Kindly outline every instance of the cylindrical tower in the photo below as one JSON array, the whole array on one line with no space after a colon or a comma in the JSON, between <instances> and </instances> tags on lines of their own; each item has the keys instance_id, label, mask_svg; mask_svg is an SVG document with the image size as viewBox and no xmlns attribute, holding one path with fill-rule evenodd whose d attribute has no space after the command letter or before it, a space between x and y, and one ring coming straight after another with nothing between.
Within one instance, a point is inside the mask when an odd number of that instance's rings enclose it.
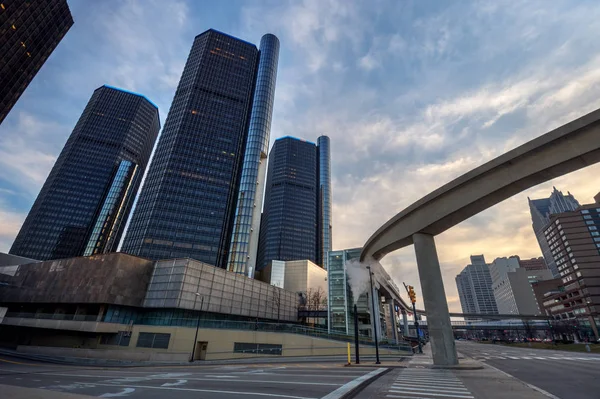
<instances>
[{"instance_id":1,"label":"cylindrical tower","mask_svg":"<svg viewBox=\"0 0 600 399\"><path fill-rule=\"evenodd\" d=\"M274 34L267 34L262 37L260 44L259 62L245 153L242 170L228 262L228 270L233 272L246 274L253 277L256 260L264 185L275 90L280 42Z\"/></svg>"},{"instance_id":2,"label":"cylindrical tower","mask_svg":"<svg viewBox=\"0 0 600 399\"><path fill-rule=\"evenodd\" d=\"M319 160L319 246L318 263L323 267L325 267L327 256L327 252L332 250L332 203L331 180L330 142L329 136L320 136L317 141Z\"/></svg>"}]
</instances>

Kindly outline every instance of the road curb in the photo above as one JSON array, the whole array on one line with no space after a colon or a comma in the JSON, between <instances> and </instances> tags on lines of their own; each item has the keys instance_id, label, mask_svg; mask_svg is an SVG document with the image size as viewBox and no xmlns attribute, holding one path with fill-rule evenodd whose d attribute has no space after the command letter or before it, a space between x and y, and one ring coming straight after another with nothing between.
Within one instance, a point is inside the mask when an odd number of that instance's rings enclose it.
<instances>
[{"instance_id":1,"label":"road curb","mask_svg":"<svg viewBox=\"0 0 600 399\"><path fill-rule=\"evenodd\" d=\"M371 383L391 370L391 368L379 368L369 373L351 381L325 396L320 399L351 399L361 391L365 387Z\"/></svg>"}]
</instances>

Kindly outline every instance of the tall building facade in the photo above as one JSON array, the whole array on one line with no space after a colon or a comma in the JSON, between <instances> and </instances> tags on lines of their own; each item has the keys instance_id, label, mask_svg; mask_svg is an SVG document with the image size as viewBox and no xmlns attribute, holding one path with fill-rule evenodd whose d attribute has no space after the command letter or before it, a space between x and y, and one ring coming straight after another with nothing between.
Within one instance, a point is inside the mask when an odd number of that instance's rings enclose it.
<instances>
[{"instance_id":1,"label":"tall building facade","mask_svg":"<svg viewBox=\"0 0 600 399\"><path fill-rule=\"evenodd\" d=\"M528 199L532 221L532 226L544 258L548 267L556 278L559 274L558 271L544 234L544 229L549 222L551 214L576 210L580 205L579 203L569 191L566 196L560 191L553 187L553 191L549 198L539 199Z\"/></svg>"},{"instance_id":2,"label":"tall building facade","mask_svg":"<svg viewBox=\"0 0 600 399\"><path fill-rule=\"evenodd\" d=\"M539 258L523 259L519 259L519 263L520 267L530 271L533 271L548 270L548 268L543 257L537 257Z\"/></svg>"},{"instance_id":3,"label":"tall building facade","mask_svg":"<svg viewBox=\"0 0 600 399\"><path fill-rule=\"evenodd\" d=\"M597 339L600 338L598 331L600 327L600 203L583 205L577 210L552 215L544 233L556 265L562 283L558 291L547 296L543 304L549 314L558 320L576 320L583 326L592 330Z\"/></svg>"},{"instance_id":4,"label":"tall building facade","mask_svg":"<svg viewBox=\"0 0 600 399\"><path fill-rule=\"evenodd\" d=\"M318 243L319 252L317 255L317 264L324 266L327 259L327 253L332 250L332 198L331 175L331 161L330 140L328 136L320 136L317 141L318 153L319 187L318 196L318 232L319 230Z\"/></svg>"},{"instance_id":5,"label":"tall building facade","mask_svg":"<svg viewBox=\"0 0 600 399\"><path fill-rule=\"evenodd\" d=\"M467 265L455 279L463 313L480 314L497 314L498 311L492 288L492 281L489 267L486 263L483 255L471 255L471 264Z\"/></svg>"},{"instance_id":6,"label":"tall building facade","mask_svg":"<svg viewBox=\"0 0 600 399\"><path fill-rule=\"evenodd\" d=\"M35 1L17 0L1 1L0 9L0 125L45 62L67 32L74 23L66 0L39 0Z\"/></svg>"},{"instance_id":7,"label":"tall building facade","mask_svg":"<svg viewBox=\"0 0 600 399\"><path fill-rule=\"evenodd\" d=\"M513 314L536 315L540 314L540 310L531 284L541 281L552 279L552 274L549 269L541 270L529 270L521 266L521 262L518 256L512 256L508 258L497 258L489 265L492 282L492 288L496 302L498 313L503 314ZM528 266L533 262L525 262Z\"/></svg>"},{"instance_id":8,"label":"tall building facade","mask_svg":"<svg viewBox=\"0 0 600 399\"><path fill-rule=\"evenodd\" d=\"M270 126L262 118L270 117L270 111L262 107L273 107L268 84L258 83L273 80L273 58L277 57L278 46L277 38L267 34L261 42L266 46L259 51L255 45L211 29L196 36L186 63L148 173L122 247L123 252L152 259L187 257L226 269L242 176L245 183L257 180L251 173L242 173L255 167L260 168L265 130ZM252 149L253 156L248 156L248 168L244 167L245 154L249 153L248 144ZM260 59L271 60L268 66L261 69ZM253 101L260 106L253 118ZM245 213L244 225L253 224ZM248 242L240 243L241 249L247 250ZM251 141L248 132L253 132ZM247 204L243 203L244 213Z\"/></svg>"},{"instance_id":9,"label":"tall building facade","mask_svg":"<svg viewBox=\"0 0 600 399\"><path fill-rule=\"evenodd\" d=\"M238 195L228 261L228 270L234 272L248 275L252 278L256 262L263 195L272 117L276 82L279 48L279 41L273 34L267 34L261 39L256 84L252 105L252 109Z\"/></svg>"},{"instance_id":10,"label":"tall building facade","mask_svg":"<svg viewBox=\"0 0 600 399\"><path fill-rule=\"evenodd\" d=\"M42 260L56 259L116 251L118 244L160 128L158 108L144 96L108 86L103 86L95 90L42 188L10 250L11 254Z\"/></svg>"},{"instance_id":11,"label":"tall building facade","mask_svg":"<svg viewBox=\"0 0 600 399\"><path fill-rule=\"evenodd\" d=\"M275 141L269 160L263 217L261 222L257 269L260 270L273 260L309 260L322 265L322 253L330 250L330 204L323 205L323 191L330 199L329 152L329 140L322 138L320 142L326 147L322 161L322 148L310 142L291 137L284 137ZM322 164L327 170L321 174L319 169ZM324 221L324 210L329 220ZM325 182L321 184L322 174ZM323 241L324 236L329 241ZM323 250L323 244L328 246ZM322 234L325 229L327 234Z\"/></svg>"}]
</instances>

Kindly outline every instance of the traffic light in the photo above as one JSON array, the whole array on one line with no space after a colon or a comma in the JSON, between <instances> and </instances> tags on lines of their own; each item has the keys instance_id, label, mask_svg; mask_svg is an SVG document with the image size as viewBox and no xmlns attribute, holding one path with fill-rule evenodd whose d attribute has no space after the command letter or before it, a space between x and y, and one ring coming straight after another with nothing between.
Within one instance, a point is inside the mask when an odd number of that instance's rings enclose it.
<instances>
[{"instance_id":1,"label":"traffic light","mask_svg":"<svg viewBox=\"0 0 600 399\"><path fill-rule=\"evenodd\" d=\"M408 292L410 299L413 304L416 303L416 292L415 294L413 286L408 286Z\"/></svg>"}]
</instances>

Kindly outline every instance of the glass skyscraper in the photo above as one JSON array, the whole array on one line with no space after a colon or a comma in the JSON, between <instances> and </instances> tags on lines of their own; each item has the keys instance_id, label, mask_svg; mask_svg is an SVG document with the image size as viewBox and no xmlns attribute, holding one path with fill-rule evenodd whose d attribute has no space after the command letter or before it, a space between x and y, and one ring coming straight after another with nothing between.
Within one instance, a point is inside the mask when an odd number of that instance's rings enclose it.
<instances>
[{"instance_id":1,"label":"glass skyscraper","mask_svg":"<svg viewBox=\"0 0 600 399\"><path fill-rule=\"evenodd\" d=\"M41 260L57 259L115 251L160 128L158 108L144 96L108 86L103 86L95 90L49 175L10 250L11 254Z\"/></svg>"},{"instance_id":2,"label":"glass skyscraper","mask_svg":"<svg viewBox=\"0 0 600 399\"><path fill-rule=\"evenodd\" d=\"M327 252L332 250L332 202L331 177L330 139L326 136L320 136L317 141L318 153L319 186L318 211L319 218L318 219L318 238L319 252L317 255L317 263L325 267L327 256Z\"/></svg>"},{"instance_id":3,"label":"glass skyscraper","mask_svg":"<svg viewBox=\"0 0 600 399\"><path fill-rule=\"evenodd\" d=\"M545 261L548 267L551 271L555 278L560 276L560 275L549 245L544 234L545 227L549 223L551 215L575 210L580 207L579 203L569 191L566 196L560 191L553 187L553 191L549 198L537 199L528 199L532 221L532 226Z\"/></svg>"},{"instance_id":4,"label":"glass skyscraper","mask_svg":"<svg viewBox=\"0 0 600 399\"><path fill-rule=\"evenodd\" d=\"M471 255L471 264L467 265L455 279L463 313L478 314L497 314L498 310L492 287L492 279L489 266L486 262L483 255Z\"/></svg>"},{"instance_id":5,"label":"glass skyscraper","mask_svg":"<svg viewBox=\"0 0 600 399\"><path fill-rule=\"evenodd\" d=\"M260 52L255 45L211 29L196 37L189 55L151 165L122 247L123 252L152 259L188 257L222 268L227 267L236 209L243 211L242 225L252 225L246 204L239 202L240 182L256 182L265 136L267 141L272 103L278 45L278 39L270 34L263 37ZM238 244L246 251L249 245L245 240Z\"/></svg>"},{"instance_id":6,"label":"glass skyscraper","mask_svg":"<svg viewBox=\"0 0 600 399\"><path fill-rule=\"evenodd\" d=\"M329 139L322 135L319 139L320 147L311 142L291 137L284 137L275 141L269 159L263 216L261 222L257 269L261 270L272 260L309 260L322 266L324 259L322 254L331 248L330 192ZM325 236L327 248L322 248L323 236ZM321 174L320 165L324 169ZM323 229L328 234L323 234ZM325 211L327 216L323 217Z\"/></svg>"},{"instance_id":7,"label":"glass skyscraper","mask_svg":"<svg viewBox=\"0 0 600 399\"><path fill-rule=\"evenodd\" d=\"M66 0L12 0L8 1L0 1L0 124L2 122L55 48L73 24L73 20Z\"/></svg>"},{"instance_id":8,"label":"glass skyscraper","mask_svg":"<svg viewBox=\"0 0 600 399\"><path fill-rule=\"evenodd\" d=\"M228 264L229 271L246 274L252 277L256 260L259 237L258 232L260 225L262 202L273 107L277 71L279 48L279 41L273 34L266 34L261 40L259 56L258 72L247 141L238 196Z\"/></svg>"}]
</instances>

